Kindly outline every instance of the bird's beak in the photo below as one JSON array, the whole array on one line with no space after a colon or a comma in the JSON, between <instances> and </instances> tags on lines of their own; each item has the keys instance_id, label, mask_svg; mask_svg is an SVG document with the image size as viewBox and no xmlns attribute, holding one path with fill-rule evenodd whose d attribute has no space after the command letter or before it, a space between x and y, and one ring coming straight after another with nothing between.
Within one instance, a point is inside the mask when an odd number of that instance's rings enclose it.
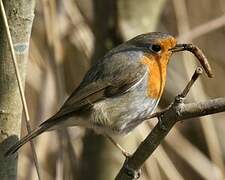
<instances>
[{"instance_id":1,"label":"bird's beak","mask_svg":"<svg viewBox=\"0 0 225 180\"><path fill-rule=\"evenodd\" d=\"M172 52L177 52L189 50L190 44L176 44L176 46L170 49L168 49Z\"/></svg>"},{"instance_id":2,"label":"bird's beak","mask_svg":"<svg viewBox=\"0 0 225 180\"><path fill-rule=\"evenodd\" d=\"M201 50L196 46L192 44L176 44L176 46L172 48L169 49L169 52L170 50L173 54L174 52L187 51L192 52L199 61L202 66L206 72L208 76L208 77L212 78L214 76L211 68L209 63L208 62L207 58L205 56Z\"/></svg>"}]
</instances>

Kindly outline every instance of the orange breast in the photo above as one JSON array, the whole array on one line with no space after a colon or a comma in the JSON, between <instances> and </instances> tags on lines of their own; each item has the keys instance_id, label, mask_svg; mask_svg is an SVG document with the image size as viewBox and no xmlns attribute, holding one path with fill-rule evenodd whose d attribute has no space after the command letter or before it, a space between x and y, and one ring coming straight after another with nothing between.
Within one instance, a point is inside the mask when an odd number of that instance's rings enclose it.
<instances>
[{"instance_id":1,"label":"orange breast","mask_svg":"<svg viewBox=\"0 0 225 180\"><path fill-rule=\"evenodd\" d=\"M149 97L156 99L160 98L163 92L164 86L165 86L166 76L166 71L170 53L160 56L156 56L150 55L152 56L145 55L141 61L141 62L147 66L148 70L148 87L147 92Z\"/></svg>"}]
</instances>

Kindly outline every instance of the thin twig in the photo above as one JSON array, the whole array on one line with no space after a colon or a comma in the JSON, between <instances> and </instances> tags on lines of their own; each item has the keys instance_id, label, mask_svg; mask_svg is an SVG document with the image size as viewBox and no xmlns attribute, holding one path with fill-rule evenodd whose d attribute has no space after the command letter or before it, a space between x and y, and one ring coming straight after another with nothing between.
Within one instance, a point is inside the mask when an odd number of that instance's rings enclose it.
<instances>
[{"instance_id":1,"label":"thin twig","mask_svg":"<svg viewBox=\"0 0 225 180\"><path fill-rule=\"evenodd\" d=\"M210 100L205 102L195 103L184 104L184 99L178 95L168 109L159 115L161 120L153 129L145 140L141 144L136 151L124 164L117 176L115 180L134 180L137 175L139 170L143 164L147 159L154 151L176 123L177 122L186 119L216 113L225 111L225 98L221 98ZM187 85L184 89L189 89L191 85ZM187 90L182 91L187 93ZM163 122L163 127L161 126Z\"/></svg>"},{"instance_id":2,"label":"thin twig","mask_svg":"<svg viewBox=\"0 0 225 180\"><path fill-rule=\"evenodd\" d=\"M202 73L202 71L203 71L201 67L197 67L194 74L193 75L191 79L188 83L184 89L181 94L178 95L180 99L181 98L185 98L188 93L193 85L197 79ZM156 112L148 116L144 119L149 119L153 118L158 117L168 110L170 107L169 105L168 107L159 112Z\"/></svg>"},{"instance_id":3,"label":"thin twig","mask_svg":"<svg viewBox=\"0 0 225 180\"><path fill-rule=\"evenodd\" d=\"M203 71L201 67L197 67L194 74L193 75L191 79L186 86L183 91L179 96L183 98L185 98L189 92L191 88L195 82L202 73Z\"/></svg>"},{"instance_id":4,"label":"thin twig","mask_svg":"<svg viewBox=\"0 0 225 180\"><path fill-rule=\"evenodd\" d=\"M211 32L215 30L224 26L225 26L225 15L223 15L219 17L205 23L196 27L189 31L185 33L181 33L183 34L177 37L179 38L176 38L180 41L191 41L201 36Z\"/></svg>"},{"instance_id":5,"label":"thin twig","mask_svg":"<svg viewBox=\"0 0 225 180\"><path fill-rule=\"evenodd\" d=\"M19 70L17 62L16 55L14 49L13 43L7 19L4 7L2 0L0 0L1 11L5 27L7 35L8 43L9 41L10 50L12 58L13 65L15 70L17 82L18 83L19 91L23 107L23 108L25 115L25 120L28 133L32 132L31 131L31 127L29 122L30 120L27 106L25 96L23 90L22 81L19 72ZM37 173L39 180L41 180L41 179L38 162L37 160L37 156L34 145L33 141L31 140L30 142L33 156L34 162L36 167Z\"/></svg>"}]
</instances>

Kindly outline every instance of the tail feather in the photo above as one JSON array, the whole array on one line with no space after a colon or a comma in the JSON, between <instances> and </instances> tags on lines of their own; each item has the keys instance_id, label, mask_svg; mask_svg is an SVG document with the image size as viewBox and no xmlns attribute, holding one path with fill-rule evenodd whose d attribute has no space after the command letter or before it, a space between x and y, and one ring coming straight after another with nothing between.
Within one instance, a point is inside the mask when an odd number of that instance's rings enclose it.
<instances>
[{"instance_id":1,"label":"tail feather","mask_svg":"<svg viewBox=\"0 0 225 180\"><path fill-rule=\"evenodd\" d=\"M50 119L48 120L41 124L38 128L33 130L32 132L28 134L19 141L9 148L5 154L5 156L8 156L13 154L18 151L21 147L29 141L36 137L50 128L55 125L55 122L54 121L49 121ZM51 119L52 120L52 117Z\"/></svg>"}]
</instances>

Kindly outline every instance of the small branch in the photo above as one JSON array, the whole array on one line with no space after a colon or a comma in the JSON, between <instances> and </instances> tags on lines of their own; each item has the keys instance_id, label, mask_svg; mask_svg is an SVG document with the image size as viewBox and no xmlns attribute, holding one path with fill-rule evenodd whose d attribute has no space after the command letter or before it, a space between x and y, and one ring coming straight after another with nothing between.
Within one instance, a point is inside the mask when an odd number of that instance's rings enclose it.
<instances>
[{"instance_id":1,"label":"small branch","mask_svg":"<svg viewBox=\"0 0 225 180\"><path fill-rule=\"evenodd\" d=\"M203 71L197 68L192 78L186 86L182 93L176 96L173 103L166 109L164 111L156 113L148 117L158 117L160 120L150 133L146 139L142 142L134 154L130 158L125 161L123 166L117 176L115 180L130 180L137 179L137 173L143 164L151 155L165 137L176 123L176 122L190 118L202 116L221 112L225 112L225 98L219 98L203 102L195 103L184 104L184 99L195 81Z\"/></svg>"},{"instance_id":2,"label":"small branch","mask_svg":"<svg viewBox=\"0 0 225 180\"><path fill-rule=\"evenodd\" d=\"M5 28L6 29L7 37L9 43L11 56L12 56L12 60L15 71L17 81L20 95L24 111L25 115L26 125L28 133L32 132L31 131L31 127L29 122L30 120L29 114L26 102L25 96L23 90L22 81L19 73L19 69L18 66L15 52L11 35L9 28L8 21L6 15L4 6L2 0L0 0L0 7L2 15ZM37 172L38 178L39 180L41 179L39 169L36 152L35 149L33 141L32 140L30 141L33 157L35 164L35 165Z\"/></svg>"},{"instance_id":3,"label":"small branch","mask_svg":"<svg viewBox=\"0 0 225 180\"><path fill-rule=\"evenodd\" d=\"M202 68L198 67L197 67L194 74L193 75L191 79L186 86L181 94L180 93L177 97L181 98L185 98L188 93L193 85L197 79L202 73ZM163 111L154 113L142 120L148 119L155 118L153 117L158 117L165 112L170 108L170 106L165 109Z\"/></svg>"},{"instance_id":4,"label":"small branch","mask_svg":"<svg viewBox=\"0 0 225 180\"><path fill-rule=\"evenodd\" d=\"M224 26L225 26L225 15L223 15L219 17L205 23L196 27L193 29L185 33L184 33L178 37L178 40L181 41L191 41L203 35L213 31Z\"/></svg>"},{"instance_id":5,"label":"small branch","mask_svg":"<svg viewBox=\"0 0 225 180\"><path fill-rule=\"evenodd\" d=\"M207 115L212 114L223 112L225 112L225 97L221 98L218 98L206 101L205 102L193 103L186 104L181 106L180 111L180 115L175 119L178 121L186 120L186 119L203 116Z\"/></svg>"},{"instance_id":6,"label":"small branch","mask_svg":"<svg viewBox=\"0 0 225 180\"><path fill-rule=\"evenodd\" d=\"M203 71L201 70L203 69L198 67L192 77L188 84L186 86L182 93L179 95L180 97L185 98L193 85L198 78L202 73Z\"/></svg>"}]
</instances>

